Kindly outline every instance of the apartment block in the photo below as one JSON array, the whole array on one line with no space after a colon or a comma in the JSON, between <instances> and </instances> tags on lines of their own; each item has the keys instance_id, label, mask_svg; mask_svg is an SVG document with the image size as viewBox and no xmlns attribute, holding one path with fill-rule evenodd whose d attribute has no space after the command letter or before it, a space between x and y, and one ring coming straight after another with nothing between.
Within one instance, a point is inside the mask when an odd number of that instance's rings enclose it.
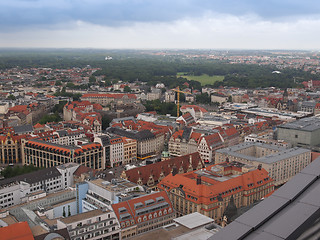
<instances>
[{"instance_id":1,"label":"apartment block","mask_svg":"<svg viewBox=\"0 0 320 240\"><path fill-rule=\"evenodd\" d=\"M113 204L112 207L115 213L120 224L121 230L121 238L124 239L144 233L161 227L172 223L175 217L175 213L171 203L166 192L158 192L136 198L123 202L117 204Z\"/></svg>"},{"instance_id":2,"label":"apartment block","mask_svg":"<svg viewBox=\"0 0 320 240\"><path fill-rule=\"evenodd\" d=\"M96 240L101 239L116 240L120 240L120 227L116 217L113 211L106 209L98 209L95 210L60 219L57 220L57 230L67 228L70 236L72 240L80 240L89 239Z\"/></svg>"}]
</instances>

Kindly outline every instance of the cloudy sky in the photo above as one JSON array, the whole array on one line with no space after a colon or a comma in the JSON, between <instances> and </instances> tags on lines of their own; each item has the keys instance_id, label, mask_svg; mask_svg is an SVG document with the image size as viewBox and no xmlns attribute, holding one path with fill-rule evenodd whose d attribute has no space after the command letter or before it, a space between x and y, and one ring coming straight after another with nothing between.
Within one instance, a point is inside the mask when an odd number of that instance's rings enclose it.
<instances>
[{"instance_id":1,"label":"cloudy sky","mask_svg":"<svg viewBox=\"0 0 320 240\"><path fill-rule=\"evenodd\" d=\"M231 49L320 49L319 43L320 35L320 2L316 0L178 0L0 0L0 47L42 47L63 48L140 48L144 49L155 48Z\"/></svg>"}]
</instances>

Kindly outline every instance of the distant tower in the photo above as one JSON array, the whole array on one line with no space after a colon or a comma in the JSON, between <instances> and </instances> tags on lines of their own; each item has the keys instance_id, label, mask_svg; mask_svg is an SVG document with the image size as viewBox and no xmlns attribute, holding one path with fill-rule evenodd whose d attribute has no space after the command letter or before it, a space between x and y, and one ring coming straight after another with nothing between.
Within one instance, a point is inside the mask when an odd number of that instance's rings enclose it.
<instances>
[{"instance_id":1,"label":"distant tower","mask_svg":"<svg viewBox=\"0 0 320 240\"><path fill-rule=\"evenodd\" d=\"M288 92L286 87L283 94L283 103L288 103Z\"/></svg>"}]
</instances>

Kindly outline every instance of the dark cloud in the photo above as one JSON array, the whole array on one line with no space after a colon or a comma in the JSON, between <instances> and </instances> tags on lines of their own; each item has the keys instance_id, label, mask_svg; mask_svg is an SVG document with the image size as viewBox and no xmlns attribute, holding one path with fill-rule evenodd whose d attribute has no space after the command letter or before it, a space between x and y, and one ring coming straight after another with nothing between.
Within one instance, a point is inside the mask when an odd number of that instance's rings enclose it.
<instances>
[{"instance_id":1,"label":"dark cloud","mask_svg":"<svg viewBox=\"0 0 320 240\"><path fill-rule=\"evenodd\" d=\"M0 29L4 30L7 29L24 28L28 26L48 26L70 22L79 20L95 24L110 26L127 25L134 22L168 22L187 17L199 17L208 12L240 16L248 14L253 14L267 20L278 21L288 18L296 18L297 16L314 15L320 13L320 5L318 1L310 0L301 1L291 0L5 0L0 1Z\"/></svg>"}]
</instances>

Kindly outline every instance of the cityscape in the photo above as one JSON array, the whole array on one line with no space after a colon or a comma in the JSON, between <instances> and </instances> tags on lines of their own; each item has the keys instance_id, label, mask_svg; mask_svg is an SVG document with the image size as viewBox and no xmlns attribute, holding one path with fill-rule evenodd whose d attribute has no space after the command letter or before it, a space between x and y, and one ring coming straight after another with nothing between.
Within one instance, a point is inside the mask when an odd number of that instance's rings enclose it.
<instances>
[{"instance_id":1,"label":"cityscape","mask_svg":"<svg viewBox=\"0 0 320 240\"><path fill-rule=\"evenodd\" d=\"M142 240L179 240L320 239L320 53L315 30L319 23L318 3L303 4L286 1L270 4L247 1L240 3L230 0L223 3L218 1L152 2L144 1L59 1L55 3L42 0L34 2L16 0L1 2L0 50L0 240L119 240L123 239Z\"/></svg>"}]
</instances>

